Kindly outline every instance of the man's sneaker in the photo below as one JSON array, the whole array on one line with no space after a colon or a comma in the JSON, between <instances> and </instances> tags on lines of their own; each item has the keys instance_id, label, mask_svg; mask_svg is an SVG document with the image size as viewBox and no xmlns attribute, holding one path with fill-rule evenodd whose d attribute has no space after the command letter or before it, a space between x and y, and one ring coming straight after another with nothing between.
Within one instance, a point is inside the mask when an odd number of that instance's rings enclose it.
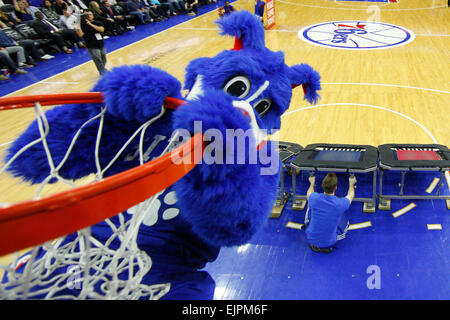
<instances>
[{"instance_id":1,"label":"man's sneaker","mask_svg":"<svg viewBox=\"0 0 450 320\"><path fill-rule=\"evenodd\" d=\"M34 67L34 65L22 63L17 65L21 68L30 68Z\"/></svg>"},{"instance_id":2,"label":"man's sneaker","mask_svg":"<svg viewBox=\"0 0 450 320\"><path fill-rule=\"evenodd\" d=\"M309 248L310 247L312 251L316 252L327 253L327 254L332 252L333 248L320 248L311 244L309 244Z\"/></svg>"},{"instance_id":3,"label":"man's sneaker","mask_svg":"<svg viewBox=\"0 0 450 320\"><path fill-rule=\"evenodd\" d=\"M54 58L54 56L47 54L43 55L40 59L45 60L49 60Z\"/></svg>"},{"instance_id":4,"label":"man's sneaker","mask_svg":"<svg viewBox=\"0 0 450 320\"><path fill-rule=\"evenodd\" d=\"M4 75L1 75L0 73L0 80L7 80L10 78Z\"/></svg>"},{"instance_id":5,"label":"man's sneaker","mask_svg":"<svg viewBox=\"0 0 450 320\"><path fill-rule=\"evenodd\" d=\"M27 74L27 71L24 70L19 68L17 69L12 73L15 74Z\"/></svg>"},{"instance_id":6,"label":"man's sneaker","mask_svg":"<svg viewBox=\"0 0 450 320\"><path fill-rule=\"evenodd\" d=\"M136 28L133 26L127 26L126 29L130 30L134 30Z\"/></svg>"}]
</instances>

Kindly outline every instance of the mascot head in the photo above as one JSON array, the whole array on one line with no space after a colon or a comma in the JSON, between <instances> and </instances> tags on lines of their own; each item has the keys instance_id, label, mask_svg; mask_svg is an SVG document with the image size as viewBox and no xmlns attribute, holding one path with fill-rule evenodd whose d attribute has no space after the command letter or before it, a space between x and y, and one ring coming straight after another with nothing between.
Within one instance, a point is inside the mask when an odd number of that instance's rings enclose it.
<instances>
[{"instance_id":1,"label":"mascot head","mask_svg":"<svg viewBox=\"0 0 450 320\"><path fill-rule=\"evenodd\" d=\"M223 51L213 58L202 57L191 61L186 70L185 89L189 90L186 100L195 99L211 89L220 91L233 98L233 106L241 110L249 118L252 128L255 132L262 131L277 131L280 127L280 116L289 108L293 88L302 85L307 100L311 103L315 103L319 97L317 93L320 88L320 75L307 64L301 64L290 67L284 63L284 53L269 50L265 45L263 25L254 15L246 11L237 11L224 18L220 19L216 22L221 30L221 35L227 35L235 37L234 49Z\"/></svg>"}]
</instances>

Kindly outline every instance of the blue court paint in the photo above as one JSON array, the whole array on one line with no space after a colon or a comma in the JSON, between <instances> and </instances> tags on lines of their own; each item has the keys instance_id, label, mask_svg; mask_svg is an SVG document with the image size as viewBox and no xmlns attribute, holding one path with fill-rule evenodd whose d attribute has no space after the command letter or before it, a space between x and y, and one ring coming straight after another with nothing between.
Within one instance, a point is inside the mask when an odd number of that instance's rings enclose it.
<instances>
[{"instance_id":1,"label":"blue court paint","mask_svg":"<svg viewBox=\"0 0 450 320\"><path fill-rule=\"evenodd\" d=\"M447 242L450 232L450 211L446 209L445 200L413 200L417 206L407 214L396 219L392 217L392 213L408 205L412 200L391 200L391 211L377 210L374 214L362 213L362 203L354 202L350 208L350 223L354 224L369 221L373 223L371 227L348 231L347 236L339 245L338 249L328 255L312 252L307 245L304 231L286 227L287 222L303 223L305 211L291 211L292 201L291 197L279 219L269 219L264 229L251 240L249 245L222 249L217 261L207 265L205 269L209 271L217 283L215 299L269 299L280 300L305 299L309 300L324 299L450 299L450 247ZM416 172L406 175L405 194L423 193L437 173ZM355 174L358 181L356 191L357 197L366 197L371 195L372 174ZM398 193L399 173L386 172L384 189L391 194ZM302 172L297 178L297 193L305 194L308 187L309 172ZM345 196L348 186L348 174L337 173L339 181L337 195ZM370 283L374 268L379 268L380 288L374 288ZM320 171L316 176L316 190L321 192L320 182L326 173ZM442 224L442 230L427 231L427 224ZM291 176L286 175L287 192L291 191ZM448 186L444 184L444 194L449 194Z\"/></svg>"}]
</instances>

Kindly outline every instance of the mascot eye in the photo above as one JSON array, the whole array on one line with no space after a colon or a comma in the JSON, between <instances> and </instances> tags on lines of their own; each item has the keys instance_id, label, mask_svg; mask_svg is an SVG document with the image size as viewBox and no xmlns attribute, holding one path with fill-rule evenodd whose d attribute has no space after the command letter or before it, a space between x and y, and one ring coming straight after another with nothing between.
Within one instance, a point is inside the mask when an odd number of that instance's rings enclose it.
<instances>
[{"instance_id":1,"label":"mascot eye","mask_svg":"<svg viewBox=\"0 0 450 320\"><path fill-rule=\"evenodd\" d=\"M272 103L272 102L270 99L264 98L255 103L254 106L255 111L257 112L261 119L265 114L267 114L271 107Z\"/></svg>"},{"instance_id":2,"label":"mascot eye","mask_svg":"<svg viewBox=\"0 0 450 320\"><path fill-rule=\"evenodd\" d=\"M236 76L225 83L224 87L224 91L233 96L239 98L243 98L249 93L250 89L251 86L250 81L247 77L243 76Z\"/></svg>"}]
</instances>

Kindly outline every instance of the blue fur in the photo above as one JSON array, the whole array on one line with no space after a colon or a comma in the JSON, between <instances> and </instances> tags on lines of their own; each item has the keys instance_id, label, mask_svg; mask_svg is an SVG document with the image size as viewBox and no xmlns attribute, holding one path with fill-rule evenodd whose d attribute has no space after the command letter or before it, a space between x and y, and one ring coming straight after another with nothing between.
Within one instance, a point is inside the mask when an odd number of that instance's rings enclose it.
<instances>
[{"instance_id":1,"label":"blue fur","mask_svg":"<svg viewBox=\"0 0 450 320\"><path fill-rule=\"evenodd\" d=\"M289 70L289 76L291 80L292 84L298 85L305 84L307 85L307 88L305 98L309 103L315 104L319 98L317 91L321 90L320 79L320 74L316 71L310 66L306 64L293 65Z\"/></svg>"},{"instance_id":2,"label":"blue fur","mask_svg":"<svg viewBox=\"0 0 450 320\"><path fill-rule=\"evenodd\" d=\"M105 102L108 107L108 113L122 120L144 122L160 113L165 97L181 98L181 85L178 80L164 71L145 65L125 66L116 67L114 71L114 76L103 77L94 87L92 91L99 91L104 93Z\"/></svg>"},{"instance_id":3,"label":"blue fur","mask_svg":"<svg viewBox=\"0 0 450 320\"><path fill-rule=\"evenodd\" d=\"M147 66L118 66L99 81L92 91L101 91L108 106L103 126L103 131L99 154L101 167L105 167L136 130L145 122L161 112L161 107L166 96L180 97L180 83L172 76L161 70ZM64 156L71 140L83 123L99 113L103 104L82 104L56 107L45 113L50 127L47 142L56 167L60 163ZM84 127L66 163L59 172L63 178L74 180L88 175L96 171L94 154L95 140L99 124L97 120ZM14 175L32 183L42 182L48 174L50 168L42 143L37 143L29 150L17 158L8 169ZM19 138L15 141L8 151L6 158L7 162L23 146L40 137L36 119ZM123 171L139 164L137 160L133 161L118 161L104 175L108 176ZM146 137L150 137L156 134L171 135L170 129L161 122L154 124L151 131L146 132ZM134 153L135 143L124 150L123 155ZM167 111L164 117L169 123L171 111Z\"/></svg>"},{"instance_id":4,"label":"blue fur","mask_svg":"<svg viewBox=\"0 0 450 320\"><path fill-rule=\"evenodd\" d=\"M264 49L265 47L264 30L261 25L261 22L252 15L249 15L247 11L238 11L233 14L223 18L216 21L217 24L221 30L220 35L229 35L235 37L241 38L245 47L248 48L260 49Z\"/></svg>"},{"instance_id":5,"label":"blue fur","mask_svg":"<svg viewBox=\"0 0 450 320\"><path fill-rule=\"evenodd\" d=\"M168 279L164 270L170 269L172 279L183 279L182 273L193 274L207 262L215 260L221 246L239 245L248 242L255 233L263 227L268 218L276 196L280 163L270 141L259 151L255 162L248 161L256 147L255 138L251 135L245 139L244 165L238 162L237 144L232 148L226 148L228 142L236 142L236 138L220 141L207 141L206 149L219 144L223 147L224 153L209 154L205 148L205 158L193 170L167 190L166 194L175 189L180 214L171 220L166 221L161 213L157 224L148 227L142 224L139 233L138 246L152 257L155 272L145 280L154 283L162 283ZM161 154L174 130L185 129L194 134L194 121L201 121L203 133L208 133L208 129L214 129L226 136L227 129L244 130L250 129L249 119L233 106L233 101L246 99L255 93L267 80L270 86L257 98L269 98L273 103L272 107L263 118L255 115L260 129L279 129L281 125L280 117L289 107L292 95L292 85L307 84L306 100L316 103L320 86L320 75L309 66L304 64L290 67L285 64L283 53L269 50L264 43L264 30L259 20L249 12L239 10L218 22L221 33L242 38L244 47L241 51L226 50L211 58L205 57L192 60L186 68L185 89L192 89L197 76L203 75L203 94L175 111L166 110L166 114L147 129L145 137L145 147L149 147L157 135L166 137L149 155L150 159ZM134 65L114 68L100 79L92 91L102 91L107 107L100 147L100 161L102 168L111 160L129 137L144 123L160 113L165 96L181 98L179 81L162 70L148 66ZM71 140L80 126L87 120L100 112L104 104L85 104L56 107L46 112L51 131L46 139L56 167L63 158ZM65 166L59 171L65 179L78 179L96 171L94 150L99 122L97 119L84 128ZM48 175L49 167L42 144L38 143L29 151L18 157L8 169L11 173L33 183L41 182ZM138 165L137 148L138 136L105 175L109 176ZM237 75L246 76L251 83L250 93L244 98L236 99L223 91L224 82ZM21 147L40 137L35 120L9 149L6 159L10 159ZM92 233L100 239L107 239L104 226L100 224L92 227ZM185 297L187 288L180 280L181 294L173 288L171 297ZM234 159L233 164L204 163L213 158L225 160ZM274 163L278 165L273 173L265 175L260 173ZM265 152L273 156L272 163L263 162Z\"/></svg>"}]
</instances>

